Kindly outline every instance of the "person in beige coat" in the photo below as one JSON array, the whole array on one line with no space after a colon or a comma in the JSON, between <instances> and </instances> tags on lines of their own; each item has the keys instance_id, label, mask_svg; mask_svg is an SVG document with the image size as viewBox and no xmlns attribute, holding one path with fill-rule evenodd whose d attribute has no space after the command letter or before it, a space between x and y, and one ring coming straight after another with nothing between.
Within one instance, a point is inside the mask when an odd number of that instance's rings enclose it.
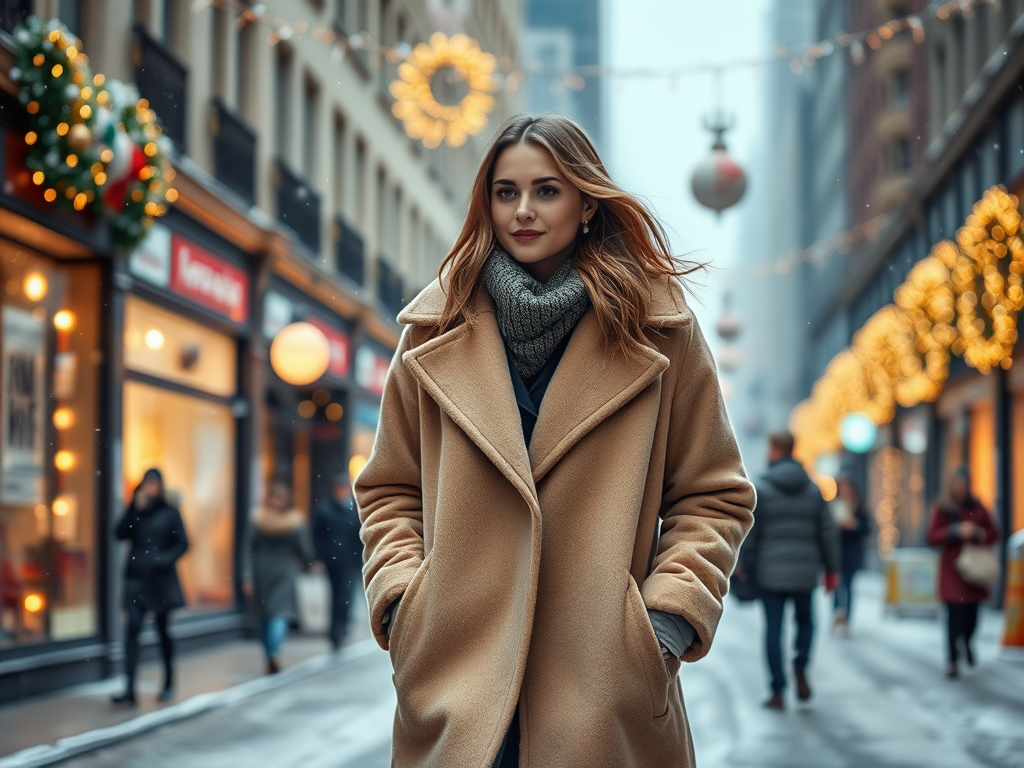
<instances>
[{"instance_id":1,"label":"person in beige coat","mask_svg":"<svg viewBox=\"0 0 1024 768\"><path fill-rule=\"evenodd\" d=\"M463 231L436 280L398 316L405 328L388 376L374 451L355 484L365 547L364 581L374 637L391 655L398 699L393 742L393 766L415 768L690 768L695 762L678 673L680 661L695 662L710 651L740 544L751 524L754 491L744 472L707 344L683 295L681 265L670 256L662 229L638 201L615 187L584 132L566 118L519 116L505 124L481 165Z\"/></svg>"}]
</instances>

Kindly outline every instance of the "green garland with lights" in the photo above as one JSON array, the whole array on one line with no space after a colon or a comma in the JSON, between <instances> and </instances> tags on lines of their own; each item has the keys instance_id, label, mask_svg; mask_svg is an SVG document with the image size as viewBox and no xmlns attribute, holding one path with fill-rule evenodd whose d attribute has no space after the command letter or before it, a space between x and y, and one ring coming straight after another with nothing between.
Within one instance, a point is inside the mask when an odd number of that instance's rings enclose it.
<instances>
[{"instance_id":1,"label":"green garland with lights","mask_svg":"<svg viewBox=\"0 0 1024 768\"><path fill-rule=\"evenodd\" d=\"M141 241L155 217L162 216L178 194L169 186L175 174L169 160L170 142L163 134L159 119L133 86L92 74L79 40L57 20L45 22L33 15L14 31L16 64L10 77L21 85L20 100L26 111L28 123L25 141L28 146L26 163L35 186L41 188L43 199L60 209L92 212L97 215L109 214L115 248L128 251Z\"/></svg>"}]
</instances>

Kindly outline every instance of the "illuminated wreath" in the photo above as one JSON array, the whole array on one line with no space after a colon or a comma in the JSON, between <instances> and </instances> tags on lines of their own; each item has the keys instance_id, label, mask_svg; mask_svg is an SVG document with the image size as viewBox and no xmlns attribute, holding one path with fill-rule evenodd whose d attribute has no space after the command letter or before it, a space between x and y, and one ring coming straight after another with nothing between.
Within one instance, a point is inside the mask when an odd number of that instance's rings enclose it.
<instances>
[{"instance_id":1,"label":"illuminated wreath","mask_svg":"<svg viewBox=\"0 0 1024 768\"><path fill-rule=\"evenodd\" d=\"M1018 337L1016 326L1017 315L1024 307L1024 289L1021 284L1024 271L1024 244L1020 239L1021 217L1017 209L1017 199L998 186L986 191L982 200L976 203L964 226L957 234L957 240L965 258L959 259L950 271L956 297L957 327L961 336L965 361L983 373L998 365L1008 368L1012 360L1012 351Z\"/></svg>"},{"instance_id":2,"label":"illuminated wreath","mask_svg":"<svg viewBox=\"0 0 1024 768\"><path fill-rule=\"evenodd\" d=\"M15 30L16 64L10 77L21 85L19 98L26 111L29 130L25 134L27 152L25 161L29 174L25 192L59 208L110 214L114 245L128 251L140 242L154 217L165 214L167 203L176 200L176 192L168 187L174 173L169 164L169 147L155 114L133 87L92 74L79 40L56 20L47 23L33 16Z\"/></svg>"},{"instance_id":3,"label":"illuminated wreath","mask_svg":"<svg viewBox=\"0 0 1024 768\"><path fill-rule=\"evenodd\" d=\"M915 327L911 315L899 307L892 305L887 305L875 313L853 337L853 348L861 357L866 365L875 369L874 374L887 379L896 403L904 407L910 407L924 400L935 400L941 391L941 381L937 385L932 375L941 375L944 382L945 376L941 370L927 371L927 358L923 359L917 355ZM948 373L948 352L946 372Z\"/></svg>"},{"instance_id":4,"label":"illuminated wreath","mask_svg":"<svg viewBox=\"0 0 1024 768\"><path fill-rule=\"evenodd\" d=\"M440 32L431 36L429 45L421 43L415 47L405 62L398 66L398 78L390 84L390 91L397 101L392 108L394 115L402 120L409 136L421 140L426 147L435 148L443 141L454 148L465 143L469 135L478 133L486 124L486 116L493 109L494 99L491 93L495 88L493 74L496 64L495 58L481 50L475 40L460 34L449 38ZM450 68L468 87L468 93L458 104L446 105L439 102L430 86L433 76L441 70Z\"/></svg>"}]
</instances>

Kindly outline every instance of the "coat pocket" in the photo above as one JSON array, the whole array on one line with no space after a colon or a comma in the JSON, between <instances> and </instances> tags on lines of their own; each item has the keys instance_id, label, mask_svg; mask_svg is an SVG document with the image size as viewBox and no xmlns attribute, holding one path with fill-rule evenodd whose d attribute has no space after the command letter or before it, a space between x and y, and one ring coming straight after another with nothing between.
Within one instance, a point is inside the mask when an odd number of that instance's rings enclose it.
<instances>
[{"instance_id":1,"label":"coat pocket","mask_svg":"<svg viewBox=\"0 0 1024 768\"><path fill-rule=\"evenodd\" d=\"M672 679L661 653L660 644L649 619L647 611L638 587L632 575L628 575L628 581L626 593L626 610L628 623L627 636L638 661L642 666L650 694L652 706L652 717L657 718L666 714L669 703L669 694L672 683Z\"/></svg>"},{"instance_id":2,"label":"coat pocket","mask_svg":"<svg viewBox=\"0 0 1024 768\"><path fill-rule=\"evenodd\" d=\"M432 553L428 554L415 573L404 593L393 618L394 623L389 640L389 653L391 657L393 668L397 671L402 656L401 651L402 641L407 631L406 623L415 612L417 596L420 592L429 567Z\"/></svg>"}]
</instances>

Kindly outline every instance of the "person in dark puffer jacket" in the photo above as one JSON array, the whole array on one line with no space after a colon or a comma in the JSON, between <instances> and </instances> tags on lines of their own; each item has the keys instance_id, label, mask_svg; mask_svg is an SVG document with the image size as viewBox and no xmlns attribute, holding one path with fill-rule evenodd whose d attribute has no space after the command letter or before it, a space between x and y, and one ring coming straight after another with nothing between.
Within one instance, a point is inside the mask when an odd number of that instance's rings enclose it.
<instances>
[{"instance_id":1,"label":"person in dark puffer jacket","mask_svg":"<svg viewBox=\"0 0 1024 768\"><path fill-rule=\"evenodd\" d=\"M839 540L838 531L820 491L807 473L793 457L794 438L787 431L771 435L769 439L769 469L755 485L757 494L753 528L741 555L740 565L751 572L760 591L766 618L766 651L771 677L772 695L764 705L770 709L783 710L786 679L782 657L781 633L786 602L793 600L797 626L794 667L800 701L810 699L811 693L806 674L813 636L812 595L823 569L826 574L826 589L833 592L838 581L839 559Z\"/></svg>"}]
</instances>

